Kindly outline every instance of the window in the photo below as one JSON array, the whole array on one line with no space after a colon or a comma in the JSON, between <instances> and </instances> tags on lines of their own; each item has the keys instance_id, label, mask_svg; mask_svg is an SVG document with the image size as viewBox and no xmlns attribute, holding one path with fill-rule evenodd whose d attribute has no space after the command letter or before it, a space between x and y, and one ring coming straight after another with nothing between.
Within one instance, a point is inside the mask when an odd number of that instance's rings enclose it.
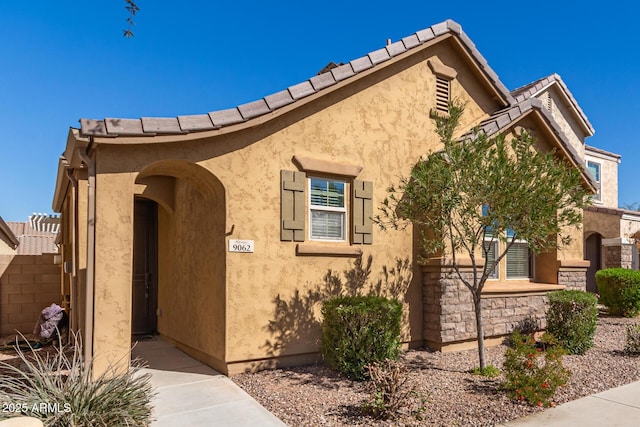
<instances>
[{"instance_id":1,"label":"window","mask_svg":"<svg viewBox=\"0 0 640 427\"><path fill-rule=\"evenodd\" d=\"M313 240L342 241L346 241L346 232L347 210L345 200L345 195L346 183L342 181L330 179L311 177L309 180L309 212L310 238Z\"/></svg>"},{"instance_id":2,"label":"window","mask_svg":"<svg viewBox=\"0 0 640 427\"><path fill-rule=\"evenodd\" d=\"M506 273L506 279L527 279L532 277L532 258L526 241L522 240L515 240L507 252L505 257L490 273L489 278L497 280L500 276L500 269L504 268L503 273ZM485 268L489 268L499 254L500 246L499 240L493 238L493 227L487 227L484 244L484 248L487 252L485 264ZM507 241L503 244L508 244L514 236L514 231L508 228L506 231L506 237ZM483 206L482 211L483 215L488 215L489 210L488 206ZM484 249L483 251L483 259L485 256Z\"/></svg>"},{"instance_id":3,"label":"window","mask_svg":"<svg viewBox=\"0 0 640 427\"><path fill-rule=\"evenodd\" d=\"M595 179L596 182L597 192L594 196L594 201L601 201L601 164L593 161L587 161L587 167L588 169Z\"/></svg>"}]
</instances>

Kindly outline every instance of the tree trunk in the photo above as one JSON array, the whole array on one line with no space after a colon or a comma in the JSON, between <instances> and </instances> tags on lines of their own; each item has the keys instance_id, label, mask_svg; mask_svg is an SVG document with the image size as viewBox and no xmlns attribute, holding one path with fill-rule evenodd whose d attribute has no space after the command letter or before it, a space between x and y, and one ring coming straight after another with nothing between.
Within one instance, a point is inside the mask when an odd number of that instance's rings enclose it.
<instances>
[{"instance_id":1,"label":"tree trunk","mask_svg":"<svg viewBox=\"0 0 640 427\"><path fill-rule=\"evenodd\" d=\"M486 363L484 347L484 331L482 318L481 297L480 291L479 293L473 292L473 297L475 313L477 334L478 350L480 369L483 370L486 368Z\"/></svg>"}]
</instances>

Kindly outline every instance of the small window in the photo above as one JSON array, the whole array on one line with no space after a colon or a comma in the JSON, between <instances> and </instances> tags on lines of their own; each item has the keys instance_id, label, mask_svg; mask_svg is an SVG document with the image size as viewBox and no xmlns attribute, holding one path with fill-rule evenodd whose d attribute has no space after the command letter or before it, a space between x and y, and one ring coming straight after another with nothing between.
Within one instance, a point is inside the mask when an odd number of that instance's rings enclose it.
<instances>
[{"instance_id":1,"label":"small window","mask_svg":"<svg viewBox=\"0 0 640 427\"><path fill-rule=\"evenodd\" d=\"M601 194L601 164L596 162L591 161L587 161L587 167L588 169L595 179L596 182L597 192L594 196L595 201L602 201Z\"/></svg>"},{"instance_id":2,"label":"small window","mask_svg":"<svg viewBox=\"0 0 640 427\"><path fill-rule=\"evenodd\" d=\"M446 78L440 76L436 76L436 110L440 112L448 113L449 104L450 98L450 80Z\"/></svg>"},{"instance_id":3,"label":"small window","mask_svg":"<svg viewBox=\"0 0 640 427\"><path fill-rule=\"evenodd\" d=\"M530 278L532 275L530 251L529 252L528 244L524 241L516 241L509 249L506 256L507 279L522 278Z\"/></svg>"},{"instance_id":4,"label":"small window","mask_svg":"<svg viewBox=\"0 0 640 427\"><path fill-rule=\"evenodd\" d=\"M347 210L345 200L345 195L346 183L342 181L320 178L310 178L309 183L310 188L309 195L309 208L310 238L314 240L337 241L346 241L346 230Z\"/></svg>"}]
</instances>

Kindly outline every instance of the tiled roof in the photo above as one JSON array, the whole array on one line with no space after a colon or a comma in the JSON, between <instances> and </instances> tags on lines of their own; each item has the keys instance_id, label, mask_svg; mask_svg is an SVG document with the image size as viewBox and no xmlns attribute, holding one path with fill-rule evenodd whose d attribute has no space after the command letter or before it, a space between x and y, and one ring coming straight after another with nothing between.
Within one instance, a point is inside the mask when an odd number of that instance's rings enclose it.
<instances>
[{"instance_id":1,"label":"tiled roof","mask_svg":"<svg viewBox=\"0 0 640 427\"><path fill-rule=\"evenodd\" d=\"M590 206L585 208L585 210L598 213L602 213L610 215L615 215L619 217L625 216L628 217L634 217L640 219L640 212L626 209L605 207L595 205L597 206Z\"/></svg>"},{"instance_id":2,"label":"tiled roof","mask_svg":"<svg viewBox=\"0 0 640 427\"><path fill-rule=\"evenodd\" d=\"M29 222L7 222L8 227L9 227L18 240L17 255L40 255L46 253L58 253L58 248L55 243L56 233L45 231L40 231L34 230Z\"/></svg>"},{"instance_id":3,"label":"tiled roof","mask_svg":"<svg viewBox=\"0 0 640 427\"><path fill-rule=\"evenodd\" d=\"M181 116L169 118L145 118L135 119L107 118L98 120L92 119L81 119L81 136L115 137L120 136L152 136L166 134L182 134L212 130L246 121L266 114L297 101L312 94L319 92L341 81L351 78L364 71L375 67L399 55L416 48L424 43L446 34L454 34L474 59L507 104L512 104L514 100L510 93L458 23L451 20L447 20L415 33L343 65L338 66L279 92L266 96L259 100L240 105L234 108L211 112L207 114Z\"/></svg>"},{"instance_id":4,"label":"tiled roof","mask_svg":"<svg viewBox=\"0 0 640 427\"><path fill-rule=\"evenodd\" d=\"M611 152L595 147L587 145L585 145L585 150L604 155L605 156L609 156L617 159L621 159L621 155Z\"/></svg>"},{"instance_id":5,"label":"tiled roof","mask_svg":"<svg viewBox=\"0 0 640 427\"><path fill-rule=\"evenodd\" d=\"M574 109L591 135L592 135L596 132L571 92L558 74L555 73L535 81L512 91L511 93L517 103L533 97L542 90L553 84L557 84L565 94L571 103Z\"/></svg>"},{"instance_id":6,"label":"tiled roof","mask_svg":"<svg viewBox=\"0 0 640 427\"><path fill-rule=\"evenodd\" d=\"M579 167L592 186L596 189L596 184L595 180L584 164L577 152L575 151L564 133L540 100L536 98L527 98L521 102L492 114L489 118L480 123L476 130L484 133L488 136L493 135L512 126L517 121L532 110L534 110L541 114L554 133L563 144L563 146L566 150L576 166ZM471 136L470 132L464 136Z\"/></svg>"}]
</instances>

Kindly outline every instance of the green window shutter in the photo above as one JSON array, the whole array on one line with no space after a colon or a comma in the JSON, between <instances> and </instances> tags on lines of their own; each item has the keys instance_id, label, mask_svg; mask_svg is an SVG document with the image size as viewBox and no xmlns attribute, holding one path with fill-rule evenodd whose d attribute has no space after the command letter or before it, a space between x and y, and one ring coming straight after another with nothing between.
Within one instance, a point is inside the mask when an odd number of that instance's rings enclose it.
<instances>
[{"instance_id":1,"label":"green window shutter","mask_svg":"<svg viewBox=\"0 0 640 427\"><path fill-rule=\"evenodd\" d=\"M281 170L281 241L296 241L300 242L305 240L305 200L306 174L302 172L287 171Z\"/></svg>"},{"instance_id":2,"label":"green window shutter","mask_svg":"<svg viewBox=\"0 0 640 427\"><path fill-rule=\"evenodd\" d=\"M372 244L373 240L373 223L372 219L373 211L373 182L365 181L353 180L352 202L353 210L353 244Z\"/></svg>"}]
</instances>

